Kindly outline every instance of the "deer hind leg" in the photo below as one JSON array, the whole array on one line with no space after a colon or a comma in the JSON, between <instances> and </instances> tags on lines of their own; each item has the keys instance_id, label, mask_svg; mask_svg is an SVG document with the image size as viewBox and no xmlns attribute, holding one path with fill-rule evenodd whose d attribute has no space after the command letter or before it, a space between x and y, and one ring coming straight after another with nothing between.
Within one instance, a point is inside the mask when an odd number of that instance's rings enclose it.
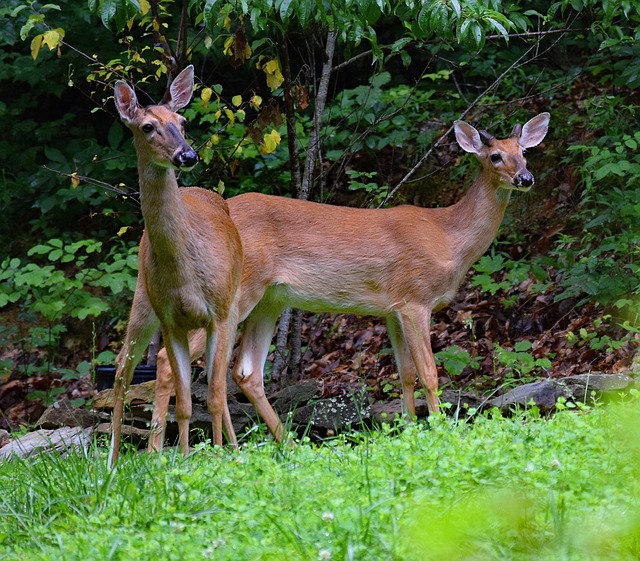
<instances>
[{"instance_id":1,"label":"deer hind leg","mask_svg":"<svg viewBox=\"0 0 640 561\"><path fill-rule=\"evenodd\" d=\"M152 416L151 427L147 449L150 453L154 451L158 452L162 450L168 409L171 396L174 392L173 372L167 354L166 348L162 348L158 354L157 361L156 380L153 415ZM201 357L205 353L206 339L206 333L204 329L189 331L189 340L190 358L191 362Z\"/></svg>"},{"instance_id":2,"label":"deer hind leg","mask_svg":"<svg viewBox=\"0 0 640 561\"><path fill-rule=\"evenodd\" d=\"M143 286L140 280L137 285L132 306L124 344L116 360L116 373L113 390L114 404L112 420L111 440L108 463L109 467L113 467L118 459L121 434L121 429L124 413L125 394L131 381L135 367L139 364L143 353L147 348L152 337L160 324L150 304Z\"/></svg>"},{"instance_id":3,"label":"deer hind leg","mask_svg":"<svg viewBox=\"0 0 640 561\"><path fill-rule=\"evenodd\" d=\"M187 333L182 331L168 332L162 331L171 368L176 392L176 415L178 424L180 448L183 454L187 456L189 449L189 427L192 410L191 387L191 364L188 339Z\"/></svg>"},{"instance_id":4,"label":"deer hind leg","mask_svg":"<svg viewBox=\"0 0 640 561\"><path fill-rule=\"evenodd\" d=\"M438 383L437 370L431 347L430 334L430 327L431 311L427 307L406 305L400 313L400 321L402 328L402 332L417 372L419 380L427 393L427 403L430 414L437 413L439 409L437 393Z\"/></svg>"},{"instance_id":5,"label":"deer hind leg","mask_svg":"<svg viewBox=\"0 0 640 561\"><path fill-rule=\"evenodd\" d=\"M250 401L277 441L281 443L283 436L283 427L280 419L266 398L263 381L263 369L273 335L276 321L280 310L272 307L259 304L245 321L238 354L233 372L233 378L243 392Z\"/></svg>"},{"instance_id":6,"label":"deer hind leg","mask_svg":"<svg viewBox=\"0 0 640 561\"><path fill-rule=\"evenodd\" d=\"M404 412L408 420L412 420L416 417L414 392L416 373L413 359L405 341L399 320L394 316L387 317L387 330L394 352L396 362L396 366L401 380Z\"/></svg>"}]
</instances>

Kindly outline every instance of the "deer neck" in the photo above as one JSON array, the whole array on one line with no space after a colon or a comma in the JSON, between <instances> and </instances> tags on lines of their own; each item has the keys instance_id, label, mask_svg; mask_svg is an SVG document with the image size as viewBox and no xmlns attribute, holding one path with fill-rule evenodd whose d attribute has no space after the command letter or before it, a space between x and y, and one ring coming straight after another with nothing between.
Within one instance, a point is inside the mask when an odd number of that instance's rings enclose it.
<instances>
[{"instance_id":1,"label":"deer neck","mask_svg":"<svg viewBox=\"0 0 640 561\"><path fill-rule=\"evenodd\" d=\"M188 222L184 205L179 190L174 169L155 165L139 157L138 165L141 205L146 230L152 250L153 256L166 267L172 264L177 265L181 256L187 254L187 231L185 226Z\"/></svg>"},{"instance_id":2,"label":"deer neck","mask_svg":"<svg viewBox=\"0 0 640 561\"><path fill-rule=\"evenodd\" d=\"M501 188L498 178L493 174L484 170L479 173L467 194L457 203L448 208L449 218L446 222L446 226L453 241L452 247L461 270L467 271L489 247L495 238L503 219L510 196L510 189Z\"/></svg>"}]
</instances>

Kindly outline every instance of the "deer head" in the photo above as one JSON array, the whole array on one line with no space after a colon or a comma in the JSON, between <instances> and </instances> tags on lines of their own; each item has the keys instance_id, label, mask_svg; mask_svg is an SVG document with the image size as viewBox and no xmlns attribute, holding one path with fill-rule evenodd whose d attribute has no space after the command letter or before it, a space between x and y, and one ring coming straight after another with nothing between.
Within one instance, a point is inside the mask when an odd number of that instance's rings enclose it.
<instances>
[{"instance_id":1,"label":"deer head","mask_svg":"<svg viewBox=\"0 0 640 561\"><path fill-rule=\"evenodd\" d=\"M197 154L185 139L184 130L186 119L176 112L186 106L191 100L194 82L193 65L186 67L173 81L168 88L167 102L144 108L140 106L134 90L124 81L117 81L114 88L116 106L121 119L133 133L135 146L139 157L158 166L186 170L192 168L198 161Z\"/></svg>"}]
</instances>

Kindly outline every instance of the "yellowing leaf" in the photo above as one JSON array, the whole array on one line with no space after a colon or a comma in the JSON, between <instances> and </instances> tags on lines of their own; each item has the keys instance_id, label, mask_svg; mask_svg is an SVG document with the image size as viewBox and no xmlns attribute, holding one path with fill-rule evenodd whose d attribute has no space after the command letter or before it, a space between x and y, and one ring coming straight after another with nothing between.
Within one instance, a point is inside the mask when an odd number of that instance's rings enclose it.
<instances>
[{"instance_id":1,"label":"yellowing leaf","mask_svg":"<svg viewBox=\"0 0 640 561\"><path fill-rule=\"evenodd\" d=\"M242 96L240 95L235 95L237 96L233 96L231 101L234 106L239 107L242 103Z\"/></svg>"},{"instance_id":2,"label":"yellowing leaf","mask_svg":"<svg viewBox=\"0 0 640 561\"><path fill-rule=\"evenodd\" d=\"M267 84L271 91L276 90L284 82L284 78L282 74L280 64L278 59L272 59L263 64L261 58L257 64L258 68L262 69L266 76Z\"/></svg>"},{"instance_id":3,"label":"yellowing leaf","mask_svg":"<svg viewBox=\"0 0 640 561\"><path fill-rule=\"evenodd\" d=\"M231 25L232 22L230 17L228 16L226 16L224 20L224 26L227 31L230 31Z\"/></svg>"},{"instance_id":4,"label":"yellowing leaf","mask_svg":"<svg viewBox=\"0 0 640 561\"><path fill-rule=\"evenodd\" d=\"M264 134L263 138L263 142L261 147L260 152L265 155L273 153L277 148L281 141L281 137L278 132L274 129L269 133Z\"/></svg>"},{"instance_id":5,"label":"yellowing leaf","mask_svg":"<svg viewBox=\"0 0 640 561\"><path fill-rule=\"evenodd\" d=\"M244 122L246 116L246 112L244 110L240 109L236 111L236 119L240 122Z\"/></svg>"},{"instance_id":6,"label":"yellowing leaf","mask_svg":"<svg viewBox=\"0 0 640 561\"><path fill-rule=\"evenodd\" d=\"M51 51L52 51L62 45L62 41L64 36L64 30L59 28L54 30L50 30L44 33L42 43L47 45Z\"/></svg>"},{"instance_id":7,"label":"yellowing leaf","mask_svg":"<svg viewBox=\"0 0 640 561\"><path fill-rule=\"evenodd\" d=\"M206 87L202 90L201 95L202 99L205 103L209 101L213 92L211 88Z\"/></svg>"},{"instance_id":8,"label":"yellowing leaf","mask_svg":"<svg viewBox=\"0 0 640 561\"><path fill-rule=\"evenodd\" d=\"M235 120L235 114L230 109L226 108L224 110L225 114L231 123L233 123Z\"/></svg>"},{"instance_id":9,"label":"yellowing leaf","mask_svg":"<svg viewBox=\"0 0 640 561\"><path fill-rule=\"evenodd\" d=\"M39 34L34 37L30 45L31 49L31 54L34 61L37 59L38 55L43 43L43 34Z\"/></svg>"},{"instance_id":10,"label":"yellowing leaf","mask_svg":"<svg viewBox=\"0 0 640 561\"><path fill-rule=\"evenodd\" d=\"M149 12L150 8L150 3L146 0L139 0L141 15L145 15Z\"/></svg>"},{"instance_id":11,"label":"yellowing leaf","mask_svg":"<svg viewBox=\"0 0 640 561\"><path fill-rule=\"evenodd\" d=\"M227 56L232 56L233 52L233 47L235 39L235 37L234 36L230 36L225 40L223 48L223 54Z\"/></svg>"},{"instance_id":12,"label":"yellowing leaf","mask_svg":"<svg viewBox=\"0 0 640 561\"><path fill-rule=\"evenodd\" d=\"M211 140L212 145L218 145L220 141L220 139L219 135L215 134L214 133L211 137L210 142Z\"/></svg>"},{"instance_id":13,"label":"yellowing leaf","mask_svg":"<svg viewBox=\"0 0 640 561\"><path fill-rule=\"evenodd\" d=\"M117 236L120 237L126 233L129 229L129 227L127 226L122 226L117 233Z\"/></svg>"},{"instance_id":14,"label":"yellowing leaf","mask_svg":"<svg viewBox=\"0 0 640 561\"><path fill-rule=\"evenodd\" d=\"M251 97L250 102L251 106L255 109L258 110L262 103L262 99L261 96L255 95Z\"/></svg>"},{"instance_id":15,"label":"yellowing leaf","mask_svg":"<svg viewBox=\"0 0 640 561\"><path fill-rule=\"evenodd\" d=\"M219 180L216 190L219 193L217 194L223 195L225 188L225 183L221 180Z\"/></svg>"},{"instance_id":16,"label":"yellowing leaf","mask_svg":"<svg viewBox=\"0 0 640 561\"><path fill-rule=\"evenodd\" d=\"M77 172L73 172L70 177L71 178L72 188L74 189L78 187L81 181L79 177L78 176Z\"/></svg>"}]
</instances>

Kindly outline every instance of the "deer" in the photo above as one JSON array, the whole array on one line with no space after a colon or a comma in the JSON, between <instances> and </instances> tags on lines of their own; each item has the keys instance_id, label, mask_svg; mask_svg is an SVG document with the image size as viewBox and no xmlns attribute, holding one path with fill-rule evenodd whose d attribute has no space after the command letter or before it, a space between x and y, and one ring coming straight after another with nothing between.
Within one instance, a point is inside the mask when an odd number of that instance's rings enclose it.
<instances>
[{"instance_id":1,"label":"deer","mask_svg":"<svg viewBox=\"0 0 640 561\"><path fill-rule=\"evenodd\" d=\"M243 265L243 251L241 239L230 215L227 203L217 194L199 187L179 188L175 171L192 169L198 161L198 155L185 139L185 119L176 112L190 103L194 87L194 66L188 66L170 83L162 103L141 108L134 90L124 81L117 81L114 88L115 104L120 118L132 132L137 159L141 207L145 228L140 242L138 277L123 347L117 358L109 465L114 466L118 458L125 395L136 367L155 332L161 328L176 397L176 414L179 430L179 447L185 456L189 449L189 422L192 411L191 388L191 364L188 333L200 329L203 336L196 353L205 355L208 390L207 405L212 418L213 442L221 446L223 425L231 444L237 444L227 405L227 368L235 340L238 319L238 291Z\"/></svg>"},{"instance_id":2,"label":"deer","mask_svg":"<svg viewBox=\"0 0 640 561\"><path fill-rule=\"evenodd\" d=\"M263 383L263 369L278 316L285 305L313 312L337 312L383 316L385 320L401 381L404 411L409 420L415 417L414 391L416 374L426 391L428 411L431 415L439 411L437 370L430 342L430 323L432 314L450 303L469 269L491 245L502 222L512 191L530 191L535 179L527 167L524 151L541 143L547 133L550 114L545 112L514 128L509 137L501 140L460 120L454 123L455 137L461 149L474 155L480 164L480 170L467 193L455 204L442 208L422 208L406 205L383 209L350 208L256 193L242 194L228 199L231 216L241 237L245 255L240 291L239 319L244 322L233 377L276 439L283 440L283 425L266 398ZM162 350L158 357L158 372L152 426L163 427L171 389L170 366ZM190 339L194 359L202 352L204 337L202 331L194 331ZM148 443L149 450L157 450L161 445L157 429Z\"/></svg>"}]
</instances>

